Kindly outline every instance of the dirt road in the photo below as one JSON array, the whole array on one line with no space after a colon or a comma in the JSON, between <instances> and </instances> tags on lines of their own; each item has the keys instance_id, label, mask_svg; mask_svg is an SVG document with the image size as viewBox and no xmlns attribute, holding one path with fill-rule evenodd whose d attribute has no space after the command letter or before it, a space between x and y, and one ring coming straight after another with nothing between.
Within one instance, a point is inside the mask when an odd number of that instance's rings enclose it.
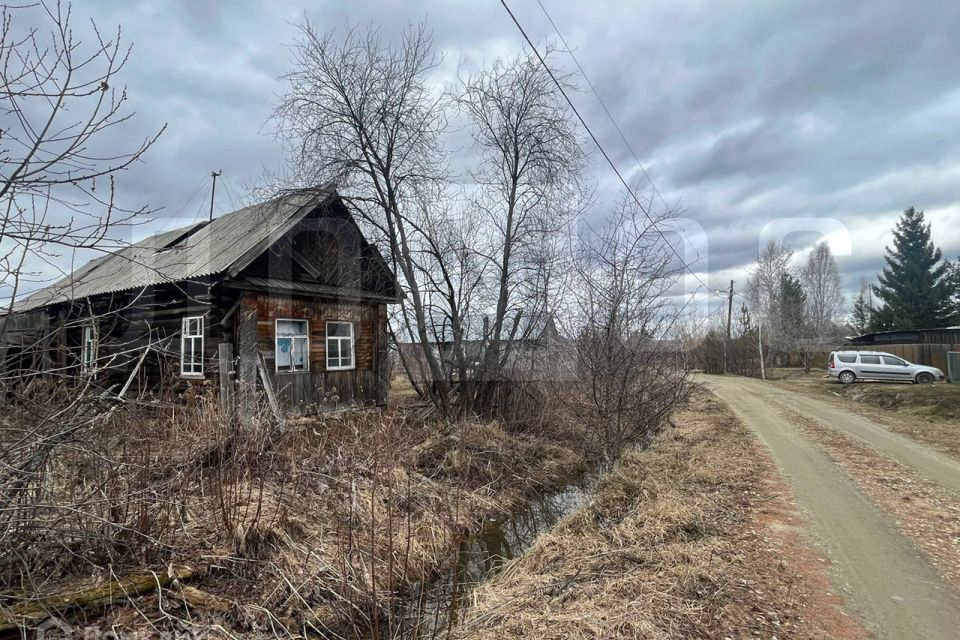
<instances>
[{"instance_id":1,"label":"dirt road","mask_svg":"<svg viewBox=\"0 0 960 640\"><path fill-rule=\"evenodd\" d=\"M844 598L846 608L879 638L913 640L917 638L946 639L960 638L960 593L947 583L886 514L876 507L814 441L805 436L796 420L798 415L865 441L882 453L916 470L919 474L951 491L960 493L960 464L864 418L831 405L752 379L732 377L703 376L701 380L738 413L749 428L769 447L809 524L808 539L831 561L832 581Z\"/></svg>"}]
</instances>

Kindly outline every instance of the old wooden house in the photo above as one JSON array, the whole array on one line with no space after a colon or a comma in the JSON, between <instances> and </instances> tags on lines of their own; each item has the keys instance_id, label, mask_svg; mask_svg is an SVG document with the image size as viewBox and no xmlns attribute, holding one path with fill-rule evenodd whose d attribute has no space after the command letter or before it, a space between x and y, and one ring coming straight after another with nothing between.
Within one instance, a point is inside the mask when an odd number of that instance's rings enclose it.
<instances>
[{"instance_id":1,"label":"old wooden house","mask_svg":"<svg viewBox=\"0 0 960 640\"><path fill-rule=\"evenodd\" d=\"M268 382L282 407L291 412L326 404L384 404L389 380L387 357L387 305L397 300L399 291L393 274L375 247L365 238L346 203L332 190L311 190L288 195L209 220L157 234L88 262L66 277L18 302L4 322L2 352L6 378L41 376L95 381L101 387L112 381L135 379L138 389L154 388L165 378L179 385L218 382L223 375L246 385Z\"/></svg>"}]
</instances>

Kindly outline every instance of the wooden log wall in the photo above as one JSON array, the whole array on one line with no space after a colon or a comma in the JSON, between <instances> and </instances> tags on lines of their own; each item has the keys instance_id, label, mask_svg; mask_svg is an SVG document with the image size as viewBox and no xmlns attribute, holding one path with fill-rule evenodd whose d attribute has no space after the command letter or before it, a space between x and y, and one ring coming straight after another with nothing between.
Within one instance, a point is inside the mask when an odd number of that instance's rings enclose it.
<instances>
[{"instance_id":1,"label":"wooden log wall","mask_svg":"<svg viewBox=\"0 0 960 640\"><path fill-rule=\"evenodd\" d=\"M239 301L239 293L202 282L158 286L103 295L88 301L75 301L48 310L54 328L49 370L53 375L74 376L80 373L83 327L93 322L97 332L98 383L105 386L116 381L126 380L148 344L152 350L139 369L137 383L132 392L154 387L164 378L179 378L180 356L180 335L183 317L204 316L204 376L188 382L195 383L210 380L216 385L218 373L218 351L220 343L233 341L232 318L226 317Z\"/></svg>"},{"instance_id":2,"label":"wooden log wall","mask_svg":"<svg viewBox=\"0 0 960 640\"><path fill-rule=\"evenodd\" d=\"M256 384L257 350L263 353L276 394L284 410L296 412L329 404L385 404L389 382L386 305L381 303L320 299L240 291L201 283L166 285L100 296L90 301L79 301L46 310L51 326L38 353L49 375L69 377L80 375L83 327L93 321L97 329L99 366L110 365L97 374L97 383L103 386L125 381L148 344L152 350L140 366L131 394L156 387L163 380L175 380L179 384L208 384L219 387L219 345L230 344L235 356L237 381ZM275 372L275 319L306 319L310 324L310 364L308 372ZM180 334L183 317L204 315L204 376L195 378L180 378ZM326 367L326 321L346 321L354 324L355 369L328 371Z\"/></svg>"}]
</instances>

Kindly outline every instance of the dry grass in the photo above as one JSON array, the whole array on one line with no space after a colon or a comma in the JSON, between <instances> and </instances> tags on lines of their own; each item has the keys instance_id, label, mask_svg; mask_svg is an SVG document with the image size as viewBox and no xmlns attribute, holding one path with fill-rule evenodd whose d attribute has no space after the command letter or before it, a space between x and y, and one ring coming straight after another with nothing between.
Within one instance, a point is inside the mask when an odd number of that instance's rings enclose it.
<instances>
[{"instance_id":1,"label":"dry grass","mask_svg":"<svg viewBox=\"0 0 960 640\"><path fill-rule=\"evenodd\" d=\"M592 503L565 519L491 582L478 589L459 638L694 638L787 637L802 638L857 637L856 628L844 629L834 602L814 597L806 577L811 561L800 567L781 560L803 556L801 552L783 553L784 539L760 521L761 506L777 497L763 494L772 475L770 464L730 411L712 396L701 391L647 450L629 452L599 484Z\"/></svg>"},{"instance_id":2,"label":"dry grass","mask_svg":"<svg viewBox=\"0 0 960 640\"><path fill-rule=\"evenodd\" d=\"M858 383L850 385L842 385L818 372L805 375L801 369L780 369L775 372L774 378L780 386L833 402L877 421L891 429L925 444L931 445L960 459L960 385L943 383L928 385L885 383Z\"/></svg>"},{"instance_id":3,"label":"dry grass","mask_svg":"<svg viewBox=\"0 0 960 640\"><path fill-rule=\"evenodd\" d=\"M203 575L190 583L219 603L215 617L187 602L175 587L113 609L100 624L182 633L213 622L234 633L293 634L310 632L343 638L391 627L395 601L414 584L440 574L455 561L459 540L486 515L510 513L533 493L561 484L588 464L581 433L544 413L539 429L516 432L497 422L422 420L405 410L334 413L273 425L266 415L225 415L212 395L193 393L153 410L127 406L99 420L52 456L3 534L4 555L0 608L16 607L51 594L87 587L144 568L162 571L169 564L193 566ZM15 427L30 418L29 406L4 415L4 437L18 438ZM95 620L75 611L61 613L82 625Z\"/></svg>"}]
</instances>

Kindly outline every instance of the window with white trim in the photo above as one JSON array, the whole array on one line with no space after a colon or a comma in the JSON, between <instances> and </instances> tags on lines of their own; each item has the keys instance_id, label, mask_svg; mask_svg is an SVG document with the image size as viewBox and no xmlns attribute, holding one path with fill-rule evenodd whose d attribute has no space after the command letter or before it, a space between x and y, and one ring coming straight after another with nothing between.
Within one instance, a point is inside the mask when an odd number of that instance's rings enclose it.
<instances>
[{"instance_id":1,"label":"window with white trim","mask_svg":"<svg viewBox=\"0 0 960 640\"><path fill-rule=\"evenodd\" d=\"M331 370L346 370L355 368L354 339L354 333L353 322L331 321L326 323L326 369Z\"/></svg>"},{"instance_id":2,"label":"window with white trim","mask_svg":"<svg viewBox=\"0 0 960 640\"><path fill-rule=\"evenodd\" d=\"M204 350L204 319L202 315L182 318L181 341L181 375L188 376L199 376L204 374L203 354Z\"/></svg>"},{"instance_id":3,"label":"window with white trim","mask_svg":"<svg viewBox=\"0 0 960 640\"><path fill-rule=\"evenodd\" d=\"M87 372L92 371L95 366L97 355L97 338L96 329L93 324L87 324L82 327L82 340L81 359L82 371Z\"/></svg>"},{"instance_id":4,"label":"window with white trim","mask_svg":"<svg viewBox=\"0 0 960 640\"><path fill-rule=\"evenodd\" d=\"M277 319L275 330L275 367L277 372L309 371L309 321L296 319Z\"/></svg>"}]
</instances>

